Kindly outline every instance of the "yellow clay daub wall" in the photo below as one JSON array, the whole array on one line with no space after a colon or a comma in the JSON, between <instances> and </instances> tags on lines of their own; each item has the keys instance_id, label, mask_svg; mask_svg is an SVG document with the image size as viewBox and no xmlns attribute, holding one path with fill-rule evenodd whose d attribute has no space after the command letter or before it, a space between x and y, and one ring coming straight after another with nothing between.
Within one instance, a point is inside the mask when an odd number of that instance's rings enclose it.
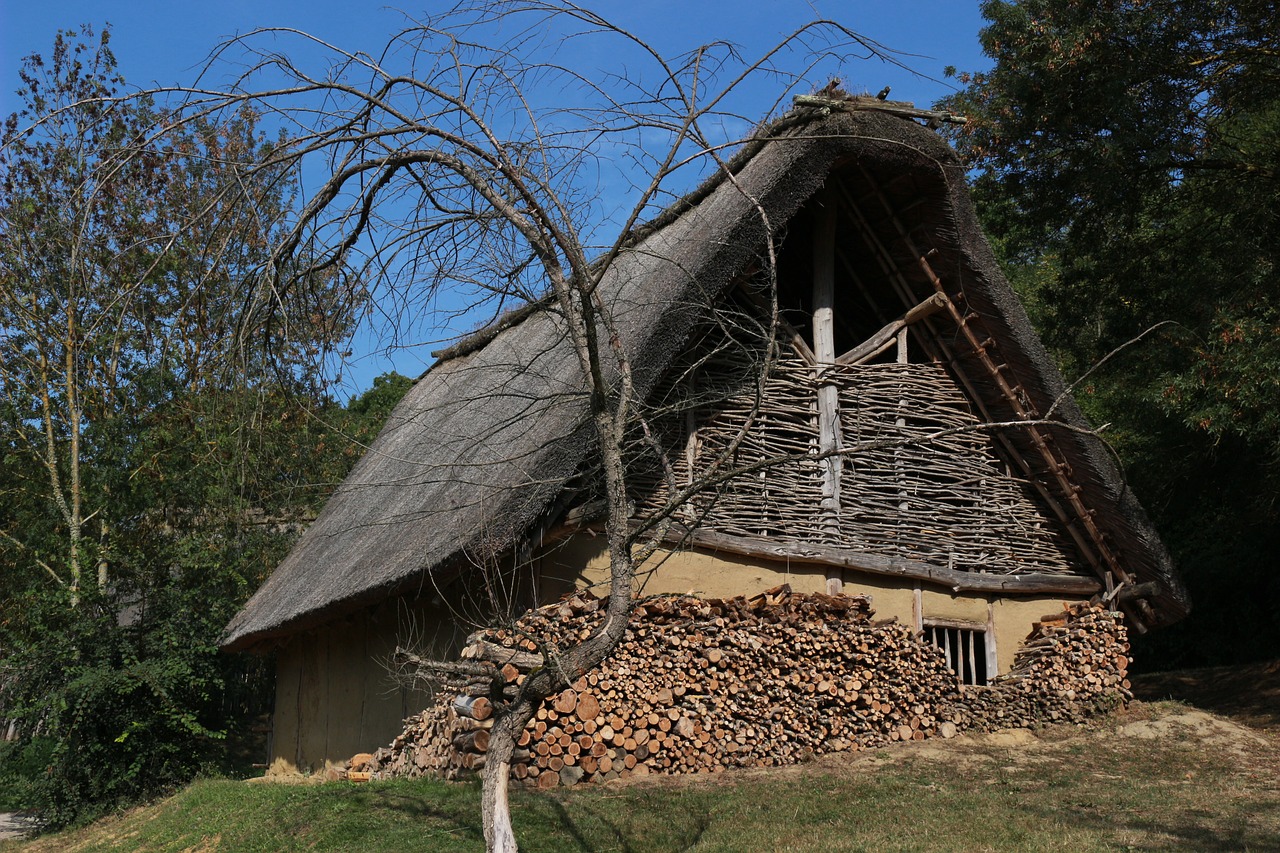
<instances>
[{"instance_id":1,"label":"yellow clay daub wall","mask_svg":"<svg viewBox=\"0 0 1280 853\"><path fill-rule=\"evenodd\" d=\"M796 592L826 592L827 568L810 564L794 565L693 549L682 551L660 551L641 568L638 594L693 594L709 598L753 595L785 582ZM1064 604L1082 599L1057 596L999 596L986 593L954 593L921 583L919 593L921 618L971 623L976 627L991 625L996 642L998 674L1010 671L1019 644L1031 631L1033 622L1063 609ZM583 532L556 544L543 555L538 565L544 600L553 600L568 589L586 587L603 596L608 586L608 556L604 537ZM916 625L916 584L912 581L844 569L840 571L845 594L869 596L878 619L895 617L907 625Z\"/></svg>"}]
</instances>

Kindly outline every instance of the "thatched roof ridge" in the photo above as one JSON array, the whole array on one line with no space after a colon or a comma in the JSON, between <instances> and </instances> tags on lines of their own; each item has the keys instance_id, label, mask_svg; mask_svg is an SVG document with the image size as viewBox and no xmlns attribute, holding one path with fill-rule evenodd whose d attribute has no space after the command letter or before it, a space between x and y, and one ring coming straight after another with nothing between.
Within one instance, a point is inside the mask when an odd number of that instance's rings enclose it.
<instances>
[{"instance_id":1,"label":"thatched roof ridge","mask_svg":"<svg viewBox=\"0 0 1280 853\"><path fill-rule=\"evenodd\" d=\"M471 560L491 558L512 548L542 520L590 458L592 440L582 382L559 315L552 309L530 311L485 335L479 346L458 347L426 372L395 411L384 430L282 564L227 627L223 647L242 650L311 627L406 589L430 587ZM781 229L838 164L854 161L890 170L927 172L935 189L928 201L945 221L972 300L999 314L1000 336L1035 397L1052 402L1066 389L995 263L969 202L962 169L951 150L933 133L912 121L884 115L803 111L778 122L731 160L735 181L711 180L634 236L604 274L600 291L613 307L641 394L647 393L735 278L751 263L765 238L755 201L767 211L771 228ZM1185 612L1185 595L1161 544L1099 441L1064 430L1062 437L1101 517L1119 516L1108 530L1127 547L1137 548L1148 575L1172 592L1164 604L1171 621ZM1079 409L1070 402L1058 408L1065 421L1085 425Z\"/></svg>"}]
</instances>

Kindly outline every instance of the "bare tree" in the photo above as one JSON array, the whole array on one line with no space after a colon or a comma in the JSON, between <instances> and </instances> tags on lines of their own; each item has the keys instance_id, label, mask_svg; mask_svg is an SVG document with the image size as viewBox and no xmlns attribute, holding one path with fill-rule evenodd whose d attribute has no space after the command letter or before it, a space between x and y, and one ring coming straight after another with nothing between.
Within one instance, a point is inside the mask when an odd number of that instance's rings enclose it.
<instances>
[{"instance_id":1,"label":"bare tree","mask_svg":"<svg viewBox=\"0 0 1280 853\"><path fill-rule=\"evenodd\" d=\"M484 833L490 850L516 849L505 793L514 741L541 702L599 664L621 639L631 617L637 564L661 538L663 520L684 503L692 489L674 482L664 510L637 531L630 515L626 445L648 429L618 319L597 288L635 227L670 201L682 173L724 169L729 149L780 101L744 117L731 112L736 93L755 76L773 79L780 100L789 96L815 68L847 59L884 55L880 48L834 22L817 21L793 33L758 60L746 61L730 43L712 42L674 60L595 13L560 0L463 5L441 20L415 22L392 38L379 56L348 52L299 32L266 29L222 46L215 59L247 51L249 65L231 89L189 89L185 115L201 116L245 104L291 125L292 143L277 150L271 168L322 161L325 174L252 298L268 303L315 273L357 263L400 340L419 333L413 316L492 316L496 310L535 303L559 315L589 404L608 544L610 583L605 614L594 634L576 646L555 650L556 665L536 672L497 714L484 776ZM583 38L593 47L620 51L638 63L625 72L589 70L571 53ZM285 52L263 52L258 45L285 35L299 40L296 55L318 49L333 61L318 75ZM769 360L778 320L772 287L766 287L759 329ZM619 179L631 201L619 218L604 216ZM768 238L760 261L762 280L772 284L777 257ZM606 243L595 237L605 227L620 235Z\"/></svg>"}]
</instances>

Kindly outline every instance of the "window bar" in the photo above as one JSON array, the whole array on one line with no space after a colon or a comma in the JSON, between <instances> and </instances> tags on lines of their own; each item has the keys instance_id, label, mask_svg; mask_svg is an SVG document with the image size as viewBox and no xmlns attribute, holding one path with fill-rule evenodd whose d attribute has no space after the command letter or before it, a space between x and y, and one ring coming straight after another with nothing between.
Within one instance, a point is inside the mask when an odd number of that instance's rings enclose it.
<instances>
[{"instance_id":1,"label":"window bar","mask_svg":"<svg viewBox=\"0 0 1280 853\"><path fill-rule=\"evenodd\" d=\"M978 685L979 680L976 673L975 656L976 632L968 632L968 655L969 677L967 683Z\"/></svg>"}]
</instances>

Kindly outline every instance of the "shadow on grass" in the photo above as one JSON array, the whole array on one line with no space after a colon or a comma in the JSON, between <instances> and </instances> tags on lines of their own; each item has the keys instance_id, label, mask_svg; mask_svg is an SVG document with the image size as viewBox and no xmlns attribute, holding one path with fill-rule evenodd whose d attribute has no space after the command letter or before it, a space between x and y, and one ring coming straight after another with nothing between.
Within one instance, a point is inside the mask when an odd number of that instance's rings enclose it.
<instances>
[{"instance_id":1,"label":"shadow on grass","mask_svg":"<svg viewBox=\"0 0 1280 853\"><path fill-rule=\"evenodd\" d=\"M1064 810L1062 806L1031 810L1042 813L1046 826L1065 821L1075 828L1091 831L1108 843L1123 844L1130 850L1190 850L1205 851L1280 850L1280 824L1271 817L1268 825L1261 825L1268 818L1260 813L1227 808L1221 810L1189 809L1182 805L1160 802L1152 795L1146 813L1137 813L1112 806L1103 807L1081 804Z\"/></svg>"},{"instance_id":2,"label":"shadow on grass","mask_svg":"<svg viewBox=\"0 0 1280 853\"><path fill-rule=\"evenodd\" d=\"M691 815L686 811L681 814L682 820L674 821L667 810L654 811L626 795L613 796L592 792L592 796L527 795L515 817L517 835L521 840L522 849L559 851L568 849L591 853L607 850L623 853L648 853L655 850L680 851L691 849L701 841L712 823L709 814ZM521 832L520 812L525 813L527 832ZM609 806L598 801L604 798L611 800Z\"/></svg>"},{"instance_id":3,"label":"shadow on grass","mask_svg":"<svg viewBox=\"0 0 1280 853\"><path fill-rule=\"evenodd\" d=\"M684 807L676 813L626 794L594 790L556 793L518 791L512 796L513 824L523 851L563 851L640 853L689 850L700 842L712 824L711 814ZM405 818L417 825L444 832L466 844L483 845L483 832L478 789L473 786L443 786L419 791L394 785L386 787L371 787L357 793L355 803L360 808Z\"/></svg>"},{"instance_id":4,"label":"shadow on grass","mask_svg":"<svg viewBox=\"0 0 1280 853\"><path fill-rule=\"evenodd\" d=\"M360 791L353 799L355 804L373 814L394 815L405 819L416 827L441 831L468 843L483 846L483 834L478 795L467 786L439 786L428 791L408 790L394 783L388 787L371 786Z\"/></svg>"},{"instance_id":5,"label":"shadow on grass","mask_svg":"<svg viewBox=\"0 0 1280 853\"><path fill-rule=\"evenodd\" d=\"M1280 850L1280 832L1274 829L1247 825L1239 822L1227 827L1220 817L1205 813L1205 823L1187 823L1183 814L1183 820L1172 822L1155 819L1133 819L1117 822L1113 817L1098 823L1114 832L1117 828L1142 834L1155 840L1146 843L1146 849L1155 850L1181 849L1207 851Z\"/></svg>"}]
</instances>

